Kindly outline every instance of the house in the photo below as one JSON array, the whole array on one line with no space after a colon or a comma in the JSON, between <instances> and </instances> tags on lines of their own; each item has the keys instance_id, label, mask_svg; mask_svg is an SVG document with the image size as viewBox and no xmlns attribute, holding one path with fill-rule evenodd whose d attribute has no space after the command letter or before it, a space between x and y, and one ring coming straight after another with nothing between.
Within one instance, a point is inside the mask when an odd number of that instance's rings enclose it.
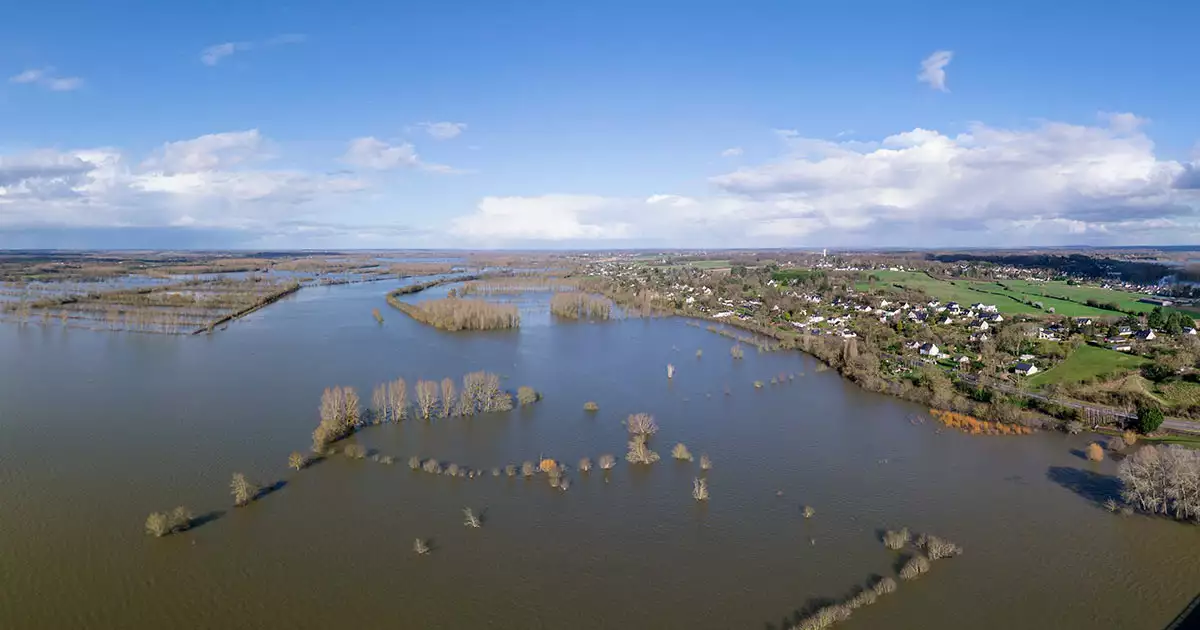
<instances>
[{"instance_id":1,"label":"house","mask_svg":"<svg viewBox=\"0 0 1200 630\"><path fill-rule=\"evenodd\" d=\"M938 322L938 323L942 325L948 325L952 323L954 321L949 317L945 317Z\"/></svg>"},{"instance_id":2,"label":"house","mask_svg":"<svg viewBox=\"0 0 1200 630\"><path fill-rule=\"evenodd\" d=\"M1031 354L1023 354L1019 356L1019 361L1026 362L1032 361L1036 357Z\"/></svg>"},{"instance_id":3,"label":"house","mask_svg":"<svg viewBox=\"0 0 1200 630\"><path fill-rule=\"evenodd\" d=\"M1089 326L1093 324L1093 319L1084 317L1076 319L1077 325L1081 326Z\"/></svg>"},{"instance_id":4,"label":"house","mask_svg":"<svg viewBox=\"0 0 1200 630\"><path fill-rule=\"evenodd\" d=\"M989 325L987 321L983 320L980 320L974 323L970 326L981 331L985 331L989 329Z\"/></svg>"},{"instance_id":5,"label":"house","mask_svg":"<svg viewBox=\"0 0 1200 630\"><path fill-rule=\"evenodd\" d=\"M1184 334L1192 335L1196 335L1197 333L1197 329L1193 327L1186 327L1182 329Z\"/></svg>"},{"instance_id":6,"label":"house","mask_svg":"<svg viewBox=\"0 0 1200 630\"><path fill-rule=\"evenodd\" d=\"M1155 339L1156 337L1155 333L1149 329L1145 329L1147 330L1138 331L1134 336L1137 340L1142 341L1149 341Z\"/></svg>"},{"instance_id":7,"label":"house","mask_svg":"<svg viewBox=\"0 0 1200 630\"><path fill-rule=\"evenodd\" d=\"M1118 328L1118 334L1121 336L1128 336L1132 334L1132 329L1128 326L1122 326Z\"/></svg>"},{"instance_id":8,"label":"house","mask_svg":"<svg viewBox=\"0 0 1200 630\"><path fill-rule=\"evenodd\" d=\"M919 354L925 356L936 357L940 355L940 350L934 343L925 343L919 347Z\"/></svg>"},{"instance_id":9,"label":"house","mask_svg":"<svg viewBox=\"0 0 1200 630\"><path fill-rule=\"evenodd\" d=\"M990 321L994 322L995 323L1000 323L1004 321L1004 318L998 313L990 317Z\"/></svg>"},{"instance_id":10,"label":"house","mask_svg":"<svg viewBox=\"0 0 1200 630\"><path fill-rule=\"evenodd\" d=\"M918 349L922 345L918 342L914 341L905 343L905 348L912 350Z\"/></svg>"},{"instance_id":11,"label":"house","mask_svg":"<svg viewBox=\"0 0 1200 630\"><path fill-rule=\"evenodd\" d=\"M1110 344L1109 349L1120 352L1129 352L1132 350L1132 346L1127 343L1122 342L1118 343Z\"/></svg>"},{"instance_id":12,"label":"house","mask_svg":"<svg viewBox=\"0 0 1200 630\"><path fill-rule=\"evenodd\" d=\"M1018 375L1028 376L1036 373L1039 371L1037 367L1030 363L1022 362L1017 364L1014 370Z\"/></svg>"},{"instance_id":13,"label":"house","mask_svg":"<svg viewBox=\"0 0 1200 630\"><path fill-rule=\"evenodd\" d=\"M971 364L971 359L965 355L958 356L957 363L961 366L965 366Z\"/></svg>"},{"instance_id":14,"label":"house","mask_svg":"<svg viewBox=\"0 0 1200 630\"><path fill-rule=\"evenodd\" d=\"M985 333L977 333L970 336L970 341L975 342L986 342L991 338Z\"/></svg>"}]
</instances>

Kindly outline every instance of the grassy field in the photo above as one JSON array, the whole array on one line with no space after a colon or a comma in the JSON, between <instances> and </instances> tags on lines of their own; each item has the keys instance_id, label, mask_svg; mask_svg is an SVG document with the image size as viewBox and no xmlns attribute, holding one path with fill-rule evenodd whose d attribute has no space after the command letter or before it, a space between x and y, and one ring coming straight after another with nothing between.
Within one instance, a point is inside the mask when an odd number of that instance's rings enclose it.
<instances>
[{"instance_id":1,"label":"grassy field","mask_svg":"<svg viewBox=\"0 0 1200 630\"><path fill-rule=\"evenodd\" d=\"M726 268L731 266L729 260L701 260L699 261L694 261L687 263L690 266L702 269L709 269Z\"/></svg>"},{"instance_id":2,"label":"grassy field","mask_svg":"<svg viewBox=\"0 0 1200 630\"><path fill-rule=\"evenodd\" d=\"M1187 381L1179 380L1159 385L1157 389L1161 397L1172 406L1190 406L1200 403L1200 384Z\"/></svg>"},{"instance_id":3,"label":"grassy field","mask_svg":"<svg viewBox=\"0 0 1200 630\"><path fill-rule=\"evenodd\" d=\"M1030 385L1039 386L1051 383L1076 382L1117 371L1135 369L1149 361L1145 358L1089 345L1081 345L1066 360L1046 371L1035 375L1029 379Z\"/></svg>"},{"instance_id":4,"label":"grassy field","mask_svg":"<svg viewBox=\"0 0 1200 630\"><path fill-rule=\"evenodd\" d=\"M879 278L874 287L886 289L896 284L922 291L942 301L954 301L967 305L978 302L996 305L1002 314L1045 314L1053 307L1055 314L1073 317L1120 317L1121 313L1089 306L1084 303L1090 298L1102 303L1117 303L1122 310L1150 311L1154 305L1137 302L1146 295L1085 286L1071 286L1063 282L1035 282L1019 280L1006 280L1002 282L936 279L922 272L876 270L869 273ZM871 286L866 277L855 285L858 290L867 291ZM1032 307L1027 301L1042 302L1043 309ZM1066 299L1048 296L1059 296Z\"/></svg>"}]
</instances>

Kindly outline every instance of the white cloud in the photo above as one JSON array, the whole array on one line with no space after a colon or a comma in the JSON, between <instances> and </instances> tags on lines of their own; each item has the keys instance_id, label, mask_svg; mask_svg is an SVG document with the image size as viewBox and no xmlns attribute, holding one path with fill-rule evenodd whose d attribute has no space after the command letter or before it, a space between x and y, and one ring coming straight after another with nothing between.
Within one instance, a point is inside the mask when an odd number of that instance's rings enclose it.
<instances>
[{"instance_id":1,"label":"white cloud","mask_svg":"<svg viewBox=\"0 0 1200 630\"><path fill-rule=\"evenodd\" d=\"M721 157L735 157L743 155L743 149L740 147L732 147L725 150L721 152Z\"/></svg>"},{"instance_id":2,"label":"white cloud","mask_svg":"<svg viewBox=\"0 0 1200 630\"><path fill-rule=\"evenodd\" d=\"M365 189L366 183L352 176L315 173L291 169L254 168L257 162L271 159L262 148L266 143L257 130L206 135L189 140L166 143L150 157L139 162L129 160L122 152L111 147L68 151L40 151L14 156L0 156L0 231L36 227L153 227L176 226L268 231L284 221L297 221L325 209L342 195Z\"/></svg>"},{"instance_id":3,"label":"white cloud","mask_svg":"<svg viewBox=\"0 0 1200 630\"><path fill-rule=\"evenodd\" d=\"M977 124L966 133L950 135L919 127L872 142L809 139L786 131L787 152L777 159L710 178L717 194L701 197L659 194L640 199L584 195L550 195L485 199L476 211L453 222L452 234L485 243L555 242L601 239L698 246L778 246L812 244L939 246L960 245L1193 242L1200 233L1200 166L1158 158L1134 115L1106 115L1106 127L1047 122L1031 128L1003 129Z\"/></svg>"},{"instance_id":4,"label":"white cloud","mask_svg":"<svg viewBox=\"0 0 1200 630\"><path fill-rule=\"evenodd\" d=\"M934 89L945 92L949 91L946 85L946 76L945 67L952 61L954 51L940 50L933 53L921 62L921 71L917 77L920 82L928 83Z\"/></svg>"},{"instance_id":5,"label":"white cloud","mask_svg":"<svg viewBox=\"0 0 1200 630\"><path fill-rule=\"evenodd\" d=\"M422 122L415 125L435 140L445 140L452 139L460 135L466 130L468 124L459 122Z\"/></svg>"},{"instance_id":6,"label":"white cloud","mask_svg":"<svg viewBox=\"0 0 1200 630\"><path fill-rule=\"evenodd\" d=\"M218 64L224 59L238 53L260 48L267 48L282 45L303 43L307 41L307 36L303 34L282 34L261 41L225 42L208 46L201 51L200 59L203 64L210 66L214 66Z\"/></svg>"},{"instance_id":7,"label":"white cloud","mask_svg":"<svg viewBox=\"0 0 1200 630\"><path fill-rule=\"evenodd\" d=\"M374 170L390 170L398 168L412 168L439 173L458 173L456 169L446 165L430 163L422 161L411 143L391 144L374 137L361 137L351 141L342 161L356 167Z\"/></svg>"},{"instance_id":8,"label":"white cloud","mask_svg":"<svg viewBox=\"0 0 1200 630\"><path fill-rule=\"evenodd\" d=\"M35 84L46 88L52 91L72 91L83 87L83 80L78 77L64 77L56 76L53 67L28 69L14 76L10 77L9 82L17 84Z\"/></svg>"}]
</instances>

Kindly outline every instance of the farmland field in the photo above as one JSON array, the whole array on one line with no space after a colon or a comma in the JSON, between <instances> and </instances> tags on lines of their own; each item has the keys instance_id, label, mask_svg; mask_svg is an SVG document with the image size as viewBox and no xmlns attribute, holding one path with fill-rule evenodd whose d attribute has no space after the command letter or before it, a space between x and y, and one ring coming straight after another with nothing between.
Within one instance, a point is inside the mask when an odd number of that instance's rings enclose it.
<instances>
[{"instance_id":1,"label":"farmland field","mask_svg":"<svg viewBox=\"0 0 1200 630\"><path fill-rule=\"evenodd\" d=\"M1039 386L1051 383L1076 382L1121 370L1136 369L1148 361L1144 358L1090 345L1080 345L1066 360L1046 371L1035 375L1028 380L1031 386Z\"/></svg>"},{"instance_id":2,"label":"farmland field","mask_svg":"<svg viewBox=\"0 0 1200 630\"><path fill-rule=\"evenodd\" d=\"M1084 303L1088 298L1104 303L1115 303L1125 310L1149 311L1154 305L1137 302L1143 295L1094 287L1071 286L1063 282L1033 282L1020 280L988 281L974 281L966 279L945 280L932 277L922 272L876 270L869 273L877 277L876 288L887 288L897 284L917 290L943 301L954 301L967 305L977 302L996 305L1002 314L1046 314L1053 307L1055 314L1073 317L1114 317L1122 315L1114 311L1092 307ZM868 290L871 284L864 280L855 285L860 290ZM1045 308L1037 309L1025 301L1041 302Z\"/></svg>"}]
</instances>

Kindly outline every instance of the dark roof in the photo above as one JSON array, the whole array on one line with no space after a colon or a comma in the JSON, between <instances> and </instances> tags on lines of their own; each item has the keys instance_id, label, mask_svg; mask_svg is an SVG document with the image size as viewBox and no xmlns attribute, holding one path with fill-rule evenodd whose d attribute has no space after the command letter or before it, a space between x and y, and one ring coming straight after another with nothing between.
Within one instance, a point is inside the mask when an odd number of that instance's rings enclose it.
<instances>
[{"instance_id":1,"label":"dark roof","mask_svg":"<svg viewBox=\"0 0 1200 630\"><path fill-rule=\"evenodd\" d=\"M1035 366L1029 363L1021 362L1016 365L1016 370L1021 371L1027 371Z\"/></svg>"}]
</instances>

